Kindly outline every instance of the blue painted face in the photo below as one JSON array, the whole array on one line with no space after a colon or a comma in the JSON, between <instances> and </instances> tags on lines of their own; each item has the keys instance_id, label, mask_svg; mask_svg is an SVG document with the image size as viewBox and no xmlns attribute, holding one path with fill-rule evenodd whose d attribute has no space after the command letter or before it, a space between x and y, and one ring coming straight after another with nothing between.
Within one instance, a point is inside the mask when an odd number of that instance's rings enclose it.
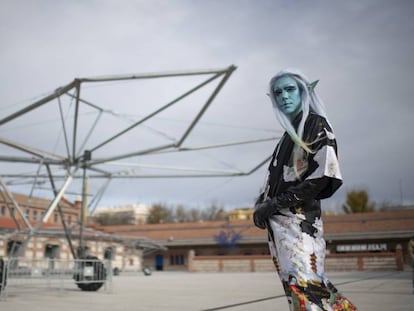
<instances>
[{"instance_id":1,"label":"blue painted face","mask_svg":"<svg viewBox=\"0 0 414 311\"><path fill-rule=\"evenodd\" d=\"M276 80L274 84L273 91L276 101L278 107L291 121L295 118L302 109L301 104L301 93L298 85L296 81L292 78L288 76L282 76Z\"/></svg>"}]
</instances>

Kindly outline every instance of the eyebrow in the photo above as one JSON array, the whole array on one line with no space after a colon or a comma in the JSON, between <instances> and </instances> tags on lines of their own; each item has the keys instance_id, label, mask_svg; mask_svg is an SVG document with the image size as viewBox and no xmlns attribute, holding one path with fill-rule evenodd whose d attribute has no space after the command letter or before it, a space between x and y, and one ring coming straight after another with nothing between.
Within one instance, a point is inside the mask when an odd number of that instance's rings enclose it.
<instances>
[{"instance_id":1,"label":"eyebrow","mask_svg":"<svg viewBox=\"0 0 414 311\"><path fill-rule=\"evenodd\" d=\"M293 83L286 85L282 87L276 87L273 89L274 91L280 89L288 87L298 87L294 84Z\"/></svg>"}]
</instances>

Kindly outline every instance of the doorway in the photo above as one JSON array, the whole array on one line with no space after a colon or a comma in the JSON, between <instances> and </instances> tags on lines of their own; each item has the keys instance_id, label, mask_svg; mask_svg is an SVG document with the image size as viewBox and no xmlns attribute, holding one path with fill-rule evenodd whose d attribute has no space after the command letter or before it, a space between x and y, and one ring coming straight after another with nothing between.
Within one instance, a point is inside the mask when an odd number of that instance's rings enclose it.
<instances>
[{"instance_id":1,"label":"doorway","mask_svg":"<svg viewBox=\"0 0 414 311\"><path fill-rule=\"evenodd\" d=\"M45 258L48 258L48 268L49 270L53 270L55 267L55 259L58 258L59 250L59 245L53 244L46 244L45 247L44 254Z\"/></svg>"},{"instance_id":2,"label":"doorway","mask_svg":"<svg viewBox=\"0 0 414 311\"><path fill-rule=\"evenodd\" d=\"M163 255L156 255L155 260L155 265L156 271L162 271L163 269L164 258Z\"/></svg>"}]
</instances>

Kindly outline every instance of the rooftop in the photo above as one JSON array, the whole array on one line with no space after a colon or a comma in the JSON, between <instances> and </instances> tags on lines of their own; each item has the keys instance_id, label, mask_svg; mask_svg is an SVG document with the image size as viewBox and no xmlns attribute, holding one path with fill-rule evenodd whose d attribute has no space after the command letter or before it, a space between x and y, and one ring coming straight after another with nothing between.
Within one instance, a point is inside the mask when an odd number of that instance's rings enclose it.
<instances>
[{"instance_id":1,"label":"rooftop","mask_svg":"<svg viewBox=\"0 0 414 311\"><path fill-rule=\"evenodd\" d=\"M256 228L251 220L239 220L237 221L218 221L186 223L147 224L135 225L125 225L98 227L101 230L114 233L121 235L146 236L146 237L160 242L163 241L172 244L177 244L188 243L192 241L204 242L209 245L217 234L223 231L235 232L242 235L245 242L262 241L266 240L266 235L264 231ZM323 216L325 235L326 239L346 240L347 239L365 239L371 237L379 238L410 237L414 235L414 209L409 210L403 210L363 213L359 214L327 215Z\"/></svg>"},{"instance_id":2,"label":"rooftop","mask_svg":"<svg viewBox=\"0 0 414 311\"><path fill-rule=\"evenodd\" d=\"M148 224L132 225L102 226L93 226L94 229L121 236L140 238L144 237L162 244L173 245L180 245L203 244L207 245L216 243L214 238L222 232L240 234L242 237L241 243L261 243L266 241L266 235L265 231L256 228L251 220L235 220L233 221L213 221L203 222L181 223ZM414 209L402 210L365 213L359 214L323 215L325 235L326 240L360 240L370 238L408 238L414 235ZM0 231L9 231L17 229L15 222L11 218L0 217ZM42 228L47 228L56 227L56 224L42 224Z\"/></svg>"}]
</instances>

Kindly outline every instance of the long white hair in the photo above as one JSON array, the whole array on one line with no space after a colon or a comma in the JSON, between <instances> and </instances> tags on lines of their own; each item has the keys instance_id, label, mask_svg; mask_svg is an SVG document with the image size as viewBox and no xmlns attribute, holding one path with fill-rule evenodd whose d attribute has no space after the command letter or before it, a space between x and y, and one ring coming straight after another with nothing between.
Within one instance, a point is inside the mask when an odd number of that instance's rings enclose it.
<instances>
[{"instance_id":1,"label":"long white hair","mask_svg":"<svg viewBox=\"0 0 414 311\"><path fill-rule=\"evenodd\" d=\"M269 93L275 113L282 127L284 128L295 144L293 151L293 165L295 172L298 177L297 166L297 162L303 150L309 153L313 153L314 151L310 149L310 142L304 142L303 137L304 125L310 111L310 109L317 114L325 118L328 122L325 108L323 103L317 94L317 93L311 85L310 81L300 70L292 68L282 70L275 75L270 81L269 88ZM284 76L288 76L294 79L297 83L299 87L301 95L302 118L296 131L294 127L289 119L278 107L274 93L274 87L276 80Z\"/></svg>"}]
</instances>

